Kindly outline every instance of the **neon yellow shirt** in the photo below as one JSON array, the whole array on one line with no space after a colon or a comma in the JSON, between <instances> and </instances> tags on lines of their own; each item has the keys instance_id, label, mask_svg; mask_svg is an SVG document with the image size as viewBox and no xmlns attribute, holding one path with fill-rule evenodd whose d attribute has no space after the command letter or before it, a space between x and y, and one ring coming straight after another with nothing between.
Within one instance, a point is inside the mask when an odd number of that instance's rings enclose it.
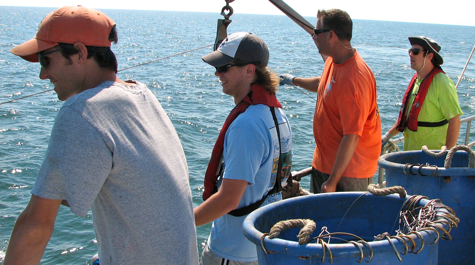
<instances>
[{"instance_id":1,"label":"neon yellow shirt","mask_svg":"<svg viewBox=\"0 0 475 265\"><path fill-rule=\"evenodd\" d=\"M435 75L429 88L418 117L418 121L427 122L438 122L444 120L444 119L449 120L458 115L462 115L463 113L459 105L457 92L453 82L445 73L440 73ZM441 147L445 145L448 125L448 124L438 127L426 127L418 126L417 131L412 131L406 128L404 132L404 151L413 150L421 150L422 146L425 145L431 150L440 150ZM407 106L412 106L414 99L418 92L421 83L423 79L416 81Z\"/></svg>"}]
</instances>

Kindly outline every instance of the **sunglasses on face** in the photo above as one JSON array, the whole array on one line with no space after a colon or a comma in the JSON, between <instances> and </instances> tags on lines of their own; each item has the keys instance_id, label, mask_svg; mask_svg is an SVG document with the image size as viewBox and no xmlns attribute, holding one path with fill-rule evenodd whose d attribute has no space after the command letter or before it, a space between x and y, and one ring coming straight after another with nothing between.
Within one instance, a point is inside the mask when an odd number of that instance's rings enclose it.
<instances>
[{"instance_id":1,"label":"sunglasses on face","mask_svg":"<svg viewBox=\"0 0 475 265\"><path fill-rule=\"evenodd\" d=\"M237 66L244 66L248 64L226 64L228 65L218 66L220 67L215 67L218 72L222 74L226 72L230 67Z\"/></svg>"},{"instance_id":2,"label":"sunglasses on face","mask_svg":"<svg viewBox=\"0 0 475 265\"><path fill-rule=\"evenodd\" d=\"M314 34L317 35L321 33L323 33L331 31L331 29L318 29L314 28Z\"/></svg>"},{"instance_id":3,"label":"sunglasses on face","mask_svg":"<svg viewBox=\"0 0 475 265\"><path fill-rule=\"evenodd\" d=\"M50 63L50 61L48 57L46 57L46 55L62 50L62 48L61 48L48 52L43 52L37 53L37 54L39 61L40 64L42 68L46 70L48 67Z\"/></svg>"},{"instance_id":4,"label":"sunglasses on face","mask_svg":"<svg viewBox=\"0 0 475 265\"><path fill-rule=\"evenodd\" d=\"M416 48L412 48L408 50L409 55L412 51L412 54L416 56L422 51L424 52L427 50Z\"/></svg>"}]
</instances>

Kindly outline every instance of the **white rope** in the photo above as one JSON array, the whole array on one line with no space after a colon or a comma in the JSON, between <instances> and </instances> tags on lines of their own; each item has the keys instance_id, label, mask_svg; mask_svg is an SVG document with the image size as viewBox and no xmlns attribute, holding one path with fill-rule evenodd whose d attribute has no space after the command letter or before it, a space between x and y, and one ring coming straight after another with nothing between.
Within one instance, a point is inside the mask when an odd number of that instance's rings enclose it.
<instances>
[{"instance_id":1,"label":"white rope","mask_svg":"<svg viewBox=\"0 0 475 265\"><path fill-rule=\"evenodd\" d=\"M436 152L430 151L426 145L424 145L421 150L428 155L436 158L441 157L447 154L447 150L446 146L442 146L442 147L440 152Z\"/></svg>"},{"instance_id":2,"label":"white rope","mask_svg":"<svg viewBox=\"0 0 475 265\"><path fill-rule=\"evenodd\" d=\"M307 244L312 233L316 228L316 224L313 220L307 219L292 219L288 220L281 221L275 224L271 229L269 233L269 239L276 238L280 233L280 232L286 229L296 228L297 227L302 228L297 236L299 239L299 245Z\"/></svg>"},{"instance_id":3,"label":"white rope","mask_svg":"<svg viewBox=\"0 0 475 265\"><path fill-rule=\"evenodd\" d=\"M469 167L471 168L475 168L475 154L473 150L470 147L462 145L456 145L449 151L445 160L444 166L445 168L449 168L451 167L452 159L455 154L457 150L462 150L467 152L469 156Z\"/></svg>"}]
</instances>

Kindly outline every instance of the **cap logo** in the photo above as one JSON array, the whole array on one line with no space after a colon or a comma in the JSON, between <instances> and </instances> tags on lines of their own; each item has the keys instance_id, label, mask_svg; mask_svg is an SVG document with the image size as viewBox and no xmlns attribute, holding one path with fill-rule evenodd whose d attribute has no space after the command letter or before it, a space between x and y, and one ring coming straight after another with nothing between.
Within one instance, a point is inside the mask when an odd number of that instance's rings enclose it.
<instances>
[{"instance_id":1,"label":"cap logo","mask_svg":"<svg viewBox=\"0 0 475 265\"><path fill-rule=\"evenodd\" d=\"M241 43L241 42L248 33L246 32L239 32L231 35L224 40L223 41L220 45L217 50L224 54L233 58L235 58L236 53Z\"/></svg>"}]
</instances>

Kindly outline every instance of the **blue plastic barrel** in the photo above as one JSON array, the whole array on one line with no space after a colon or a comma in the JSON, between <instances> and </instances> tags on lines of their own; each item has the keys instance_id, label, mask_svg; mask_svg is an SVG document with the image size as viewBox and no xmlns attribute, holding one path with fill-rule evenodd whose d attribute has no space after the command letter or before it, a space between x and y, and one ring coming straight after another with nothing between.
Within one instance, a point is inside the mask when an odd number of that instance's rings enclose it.
<instances>
[{"instance_id":1,"label":"blue plastic barrel","mask_svg":"<svg viewBox=\"0 0 475 265\"><path fill-rule=\"evenodd\" d=\"M444 168L444 163L446 156L436 158L422 151L410 151L408 152L400 152L383 155L379 160L379 166L385 169L386 181L386 186L403 186L406 190L408 194L417 194L424 195L432 199L436 198L440 198L444 204L452 208L455 212L460 221L458 228L453 230L451 241L441 241L439 245L439 264L474 264L475 254L475 169L468 167L469 161L469 155L463 151L458 151L454 154L450 168Z\"/></svg>"},{"instance_id":2,"label":"blue plastic barrel","mask_svg":"<svg viewBox=\"0 0 475 265\"><path fill-rule=\"evenodd\" d=\"M256 244L258 255L259 264L285 265L304 264L358 264L363 260L368 262L372 253L371 264L401 264L397 256L395 248L405 264L438 264L438 236L436 232L431 230L425 230L418 235L414 234L409 235L405 245L400 238L384 239L376 242L374 237L385 232L394 235L399 223L399 213L407 198L401 198L397 195L393 195L378 197L369 193L357 192L339 192L304 196L283 200L260 208L248 215L243 224L243 232L247 239ZM362 244L358 247L351 243L347 243L338 239L343 237L347 240L353 238L344 235L334 236L326 246L314 241L304 245L299 245L297 235L300 229L296 228L285 230L276 238L271 239L266 235L277 222L289 219L310 219L316 222L317 229L312 233L311 238L319 236L322 227L327 227L327 232L347 232L358 236L365 240L369 246ZM405 253L406 247L412 248L411 239L416 243L416 250L412 253ZM424 199L417 202L416 206L425 206L429 201ZM445 229L450 229L443 223ZM422 250L417 254L413 253Z\"/></svg>"}]
</instances>

